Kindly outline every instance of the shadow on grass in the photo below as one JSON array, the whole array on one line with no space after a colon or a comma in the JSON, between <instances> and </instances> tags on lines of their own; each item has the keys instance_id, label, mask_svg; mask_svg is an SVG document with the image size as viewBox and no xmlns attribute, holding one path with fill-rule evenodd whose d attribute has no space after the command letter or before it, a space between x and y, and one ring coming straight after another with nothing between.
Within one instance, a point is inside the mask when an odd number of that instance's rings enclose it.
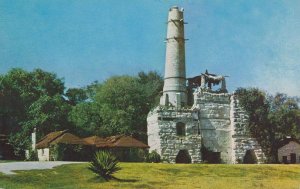
<instances>
[{"instance_id":1,"label":"shadow on grass","mask_svg":"<svg viewBox=\"0 0 300 189\"><path fill-rule=\"evenodd\" d=\"M114 177L113 176L112 180L115 180L119 182L136 182L139 180L135 179L122 179Z\"/></svg>"},{"instance_id":2,"label":"shadow on grass","mask_svg":"<svg viewBox=\"0 0 300 189\"><path fill-rule=\"evenodd\" d=\"M136 179L122 179L115 177L111 176L113 177L110 178L96 177L89 179L90 182L101 183L112 181L123 182L127 182L131 183L139 181Z\"/></svg>"}]
</instances>

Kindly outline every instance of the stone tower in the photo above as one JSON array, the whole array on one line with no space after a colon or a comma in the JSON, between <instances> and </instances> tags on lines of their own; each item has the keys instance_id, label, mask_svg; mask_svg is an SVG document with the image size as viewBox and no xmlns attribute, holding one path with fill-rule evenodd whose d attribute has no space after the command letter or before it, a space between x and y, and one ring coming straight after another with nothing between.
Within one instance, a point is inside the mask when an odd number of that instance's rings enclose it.
<instances>
[{"instance_id":1,"label":"stone tower","mask_svg":"<svg viewBox=\"0 0 300 189\"><path fill-rule=\"evenodd\" d=\"M184 30L183 9L179 10L179 8L174 5L169 11L167 25L166 51L165 71L164 80L163 95L160 102L161 105L170 105L170 104L174 106L179 107L186 105L187 100L186 83L185 60L185 47Z\"/></svg>"},{"instance_id":2,"label":"stone tower","mask_svg":"<svg viewBox=\"0 0 300 189\"><path fill-rule=\"evenodd\" d=\"M173 6L169 11L167 26L166 56L163 94L159 106L149 112L147 119L147 130L149 150L155 150L165 161L173 163L198 163L202 162L215 163L225 163L230 164L243 162L247 154L251 154L252 158L257 160L258 163L262 163L265 158L260 146L257 140L251 136L247 129L249 122L247 114L239 104L238 99L234 94L228 93L225 83L225 76L212 74L207 71L197 76L187 79L189 85L186 86L184 31L183 10ZM187 100L194 103L192 107L186 106ZM187 89L193 93L193 97L187 95ZM221 83L221 88L215 90L212 85L220 86Z\"/></svg>"}]
</instances>

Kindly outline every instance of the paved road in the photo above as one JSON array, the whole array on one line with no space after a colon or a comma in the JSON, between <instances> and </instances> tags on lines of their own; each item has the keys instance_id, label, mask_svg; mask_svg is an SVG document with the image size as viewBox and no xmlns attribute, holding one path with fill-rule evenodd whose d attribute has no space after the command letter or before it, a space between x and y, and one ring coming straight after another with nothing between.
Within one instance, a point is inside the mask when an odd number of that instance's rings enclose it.
<instances>
[{"instance_id":1,"label":"paved road","mask_svg":"<svg viewBox=\"0 0 300 189\"><path fill-rule=\"evenodd\" d=\"M4 173L5 174L15 174L17 173L11 171L20 170L24 170L43 169L50 169L56 166L62 165L64 164L81 163L85 163L83 162L75 162L57 161L51 161L47 162L14 162L0 163L0 172Z\"/></svg>"}]
</instances>

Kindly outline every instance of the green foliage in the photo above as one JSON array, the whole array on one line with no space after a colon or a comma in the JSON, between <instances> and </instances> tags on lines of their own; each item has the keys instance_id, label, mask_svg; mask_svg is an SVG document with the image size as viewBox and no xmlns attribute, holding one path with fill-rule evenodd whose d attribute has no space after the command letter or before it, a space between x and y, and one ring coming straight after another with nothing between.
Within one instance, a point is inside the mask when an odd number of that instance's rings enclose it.
<instances>
[{"instance_id":1,"label":"green foliage","mask_svg":"<svg viewBox=\"0 0 300 189\"><path fill-rule=\"evenodd\" d=\"M145 100L147 105L148 105L146 110L145 111L149 112L148 109L150 110L152 108L158 105L163 87L163 79L161 76L161 75L154 71L151 71L147 73L143 72L139 72L138 74L138 78L137 79L140 85L140 86L145 94L146 98L143 100Z\"/></svg>"},{"instance_id":2,"label":"green foliage","mask_svg":"<svg viewBox=\"0 0 300 189\"><path fill-rule=\"evenodd\" d=\"M23 129L24 128L28 128L31 130L35 127L37 127L37 129L39 136L43 136L55 130L61 130L68 129L69 123L67 119L68 117L68 112L69 112L71 108L69 104L59 95L52 96L52 97L44 95L34 102L32 104L29 108L27 113L28 117L28 121L26 121L22 122Z\"/></svg>"},{"instance_id":3,"label":"green foliage","mask_svg":"<svg viewBox=\"0 0 300 189\"><path fill-rule=\"evenodd\" d=\"M161 158L159 154L155 151L154 150L152 151L148 154L146 158L146 162L154 163L158 163L161 162Z\"/></svg>"},{"instance_id":4,"label":"green foliage","mask_svg":"<svg viewBox=\"0 0 300 189\"><path fill-rule=\"evenodd\" d=\"M90 102L82 102L71 108L73 109L69 112L69 120L73 123L74 127L72 128L72 132L79 135L83 136L98 135L103 135L105 132L101 126L102 125L102 121L100 113L100 107L96 104L98 103Z\"/></svg>"},{"instance_id":5,"label":"green foliage","mask_svg":"<svg viewBox=\"0 0 300 189\"><path fill-rule=\"evenodd\" d=\"M144 149L136 148L120 148L122 149L116 148L118 149L110 149L110 152L117 157L118 160L122 162L144 162L146 158L146 151Z\"/></svg>"},{"instance_id":6,"label":"green foliage","mask_svg":"<svg viewBox=\"0 0 300 189\"><path fill-rule=\"evenodd\" d=\"M50 152L51 152L50 156L50 160L59 161L60 161L64 160L64 156L67 146L64 144L54 144L56 145L51 145L50 148Z\"/></svg>"},{"instance_id":7,"label":"green foliage","mask_svg":"<svg viewBox=\"0 0 300 189\"><path fill-rule=\"evenodd\" d=\"M141 140L146 141L147 134L146 136L147 127L146 118L151 108L155 106L159 99L159 93L162 89L163 80L160 75L155 72L143 73L145 72L140 72L137 77L127 76L115 76L110 78L101 84L96 82L84 88L88 97L86 101L77 103L69 114L69 119L74 125L73 132L77 134L86 136L91 135L107 136L119 134L126 134L133 135Z\"/></svg>"},{"instance_id":8,"label":"green foliage","mask_svg":"<svg viewBox=\"0 0 300 189\"><path fill-rule=\"evenodd\" d=\"M25 160L30 161L38 161L38 155L36 150L29 150L29 157Z\"/></svg>"},{"instance_id":9,"label":"green foliage","mask_svg":"<svg viewBox=\"0 0 300 189\"><path fill-rule=\"evenodd\" d=\"M50 146L50 160L59 161L90 161L95 150L88 146L79 145L75 144L66 144L58 143L60 144L55 144Z\"/></svg>"},{"instance_id":10,"label":"green foliage","mask_svg":"<svg viewBox=\"0 0 300 189\"><path fill-rule=\"evenodd\" d=\"M162 89L163 83L162 77L158 73L154 72L145 73L141 72L136 77L126 76L122 76L112 77L100 84L96 82L83 88L69 88L64 95L65 88L62 79L57 78L55 74L38 69L28 72L21 69L13 69L4 75L0 75L0 132L10 136L9 141L14 146L15 155L24 156L24 150L30 145L30 135L34 128L37 128L37 139L40 139L50 132L67 129L71 132L80 136L98 135L105 136L120 134L128 134L133 135L141 140L146 141L147 124L146 119L147 115L151 108L155 106L159 99L159 93Z\"/></svg>"},{"instance_id":11,"label":"green foliage","mask_svg":"<svg viewBox=\"0 0 300 189\"><path fill-rule=\"evenodd\" d=\"M161 78L155 73L150 72L148 75L144 73L140 73L138 78L129 76L122 76L112 77L106 81L99 87L95 96L95 101L99 104L101 108L100 112L102 119L102 127L104 127L108 134L118 134L116 133L134 135L141 139L146 139L146 118L148 113L153 105L153 103L158 95L158 90L161 90Z\"/></svg>"},{"instance_id":12,"label":"green foliage","mask_svg":"<svg viewBox=\"0 0 300 189\"><path fill-rule=\"evenodd\" d=\"M114 156L110 153L106 151L99 151L95 153L94 159L90 162L89 169L99 176L102 177L107 180L114 178L113 175L113 174L122 169L118 166L118 161L115 156Z\"/></svg>"},{"instance_id":13,"label":"green foliage","mask_svg":"<svg viewBox=\"0 0 300 189\"><path fill-rule=\"evenodd\" d=\"M289 97L285 94L278 93L274 96L266 94L258 89L254 88L245 89L240 87L236 92L240 103L248 113L250 122L248 129L253 137L257 138L263 149L268 158L268 162L276 162L277 158L277 144L279 140L287 136L292 136L300 140L300 111L298 106L299 102L299 99L295 97Z\"/></svg>"},{"instance_id":14,"label":"green foliage","mask_svg":"<svg viewBox=\"0 0 300 189\"><path fill-rule=\"evenodd\" d=\"M142 91L139 87L138 83L135 78L128 76L121 76L119 77L113 77L107 80L101 87L96 96L96 100L101 106L101 113L103 120L103 126L107 129L109 133L121 133L130 134L136 128L140 126L139 124L143 121L144 116L139 114L143 107L144 103L142 100L144 95ZM130 128L133 127L134 129Z\"/></svg>"},{"instance_id":15,"label":"green foliage","mask_svg":"<svg viewBox=\"0 0 300 189\"><path fill-rule=\"evenodd\" d=\"M75 105L82 102L86 101L88 98L87 91L85 89L79 88L69 88L66 93L67 94L65 94L68 99L68 100L71 105Z\"/></svg>"},{"instance_id":16,"label":"green foliage","mask_svg":"<svg viewBox=\"0 0 300 189\"><path fill-rule=\"evenodd\" d=\"M274 134L272 130L272 127L268 118L270 107L270 103L267 99L266 94L262 91L256 88L248 88L250 89L239 88L236 92L237 95L240 103L242 107L246 110L249 116L249 120L250 122L248 128L247 128L252 136L252 137L256 138L262 147L264 152L267 156L267 157L271 158L271 138L274 138Z\"/></svg>"},{"instance_id":17,"label":"green foliage","mask_svg":"<svg viewBox=\"0 0 300 189\"><path fill-rule=\"evenodd\" d=\"M298 106L299 100L298 98L292 97L288 97L287 95L278 93L274 97L270 97L270 101L272 102L271 107L270 113L269 114L269 118L272 125L274 127L276 138L283 138L286 136L291 136L300 139L300 111Z\"/></svg>"},{"instance_id":18,"label":"green foliage","mask_svg":"<svg viewBox=\"0 0 300 189\"><path fill-rule=\"evenodd\" d=\"M30 133L37 124L42 123L46 120L55 120L57 117L61 112L56 112L56 116L47 114L52 111L52 113L58 109L50 109L54 106L44 106L43 109L37 107L42 103L45 99L49 101L53 98L56 102L58 98L62 98L64 88L64 84L61 79L58 79L56 75L52 73L46 72L40 69L36 69L31 72L28 72L21 69L13 69L6 74L1 76L0 83L0 121L1 128L0 132L10 136L9 141L14 146L15 155L22 156L24 155L24 149L26 149L28 145ZM39 136L41 136L45 133L51 130L53 131L56 128L48 128L44 131L44 127L40 129L38 127ZM59 123L62 120L56 120L59 125L67 125L64 123ZM61 100L59 105L65 103ZM47 127L52 127L49 123ZM63 113L60 117L64 117ZM43 110L42 113L38 111Z\"/></svg>"}]
</instances>

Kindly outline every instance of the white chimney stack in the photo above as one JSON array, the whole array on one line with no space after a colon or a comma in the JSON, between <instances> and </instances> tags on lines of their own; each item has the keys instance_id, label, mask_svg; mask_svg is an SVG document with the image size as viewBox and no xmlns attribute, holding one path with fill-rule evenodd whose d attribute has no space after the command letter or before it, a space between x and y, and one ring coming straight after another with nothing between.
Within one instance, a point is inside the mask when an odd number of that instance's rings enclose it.
<instances>
[{"instance_id":1,"label":"white chimney stack","mask_svg":"<svg viewBox=\"0 0 300 189\"><path fill-rule=\"evenodd\" d=\"M183 9L179 9L178 7L174 6L169 11L167 26L166 52L165 72L164 79L163 95L161 99L161 105L165 105L167 97L169 103L177 107L186 105L187 101L186 81L185 60L185 49L184 28ZM177 101L179 96L180 98L180 102Z\"/></svg>"}]
</instances>

